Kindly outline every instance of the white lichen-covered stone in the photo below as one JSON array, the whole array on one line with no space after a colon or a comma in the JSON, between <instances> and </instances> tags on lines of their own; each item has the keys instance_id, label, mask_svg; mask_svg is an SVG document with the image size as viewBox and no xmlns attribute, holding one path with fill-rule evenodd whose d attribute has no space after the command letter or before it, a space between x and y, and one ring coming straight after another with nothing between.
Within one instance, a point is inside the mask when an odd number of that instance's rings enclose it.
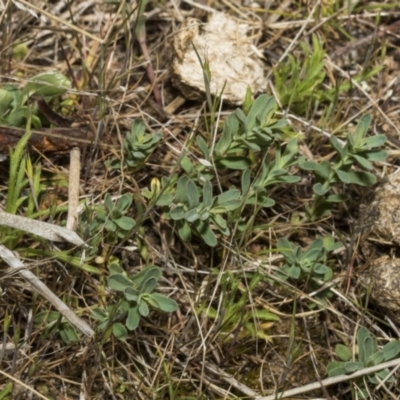
<instances>
[{"instance_id":1,"label":"white lichen-covered stone","mask_svg":"<svg viewBox=\"0 0 400 400\"><path fill-rule=\"evenodd\" d=\"M249 26L223 13L214 13L206 25L195 19L189 19L184 22L179 30L175 35L173 44L174 54L172 65L173 81L186 97L193 99L199 98L199 94L205 91L204 72L198 57L205 66L207 62L211 75L210 91L212 95L220 95L223 89L223 98L234 104L241 104L244 100L247 88L250 87L253 93L265 91L267 84L264 74L264 67L253 46L251 40L248 36Z\"/></svg>"}]
</instances>

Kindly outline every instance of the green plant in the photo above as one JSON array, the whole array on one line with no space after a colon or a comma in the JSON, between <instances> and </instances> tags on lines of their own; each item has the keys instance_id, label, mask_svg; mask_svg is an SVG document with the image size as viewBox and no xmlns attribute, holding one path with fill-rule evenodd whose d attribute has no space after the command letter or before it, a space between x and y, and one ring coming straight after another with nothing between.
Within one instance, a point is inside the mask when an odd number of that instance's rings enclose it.
<instances>
[{"instance_id":1,"label":"green plant","mask_svg":"<svg viewBox=\"0 0 400 400\"><path fill-rule=\"evenodd\" d=\"M36 107L28 107L27 102L31 96L37 96L44 97L45 101L49 101L64 94L71 84L68 78L57 72L46 72L37 75L30 79L23 89L19 90L15 85L6 85L0 89L0 124L25 128L29 119L30 119L33 127L38 128L42 127L44 120L44 116L40 115Z\"/></svg>"},{"instance_id":2,"label":"green plant","mask_svg":"<svg viewBox=\"0 0 400 400\"><path fill-rule=\"evenodd\" d=\"M116 240L125 238L128 233L136 226L135 220L127 215L130 209L133 199L132 194L128 193L124 194L114 203L109 193L106 193L103 204L99 204L92 207L87 207L81 217L80 222L82 232L84 236L91 241L91 245L95 247L91 250L96 253L98 244L103 240L99 234L104 232L104 240L109 244L114 244Z\"/></svg>"},{"instance_id":3,"label":"green plant","mask_svg":"<svg viewBox=\"0 0 400 400\"><path fill-rule=\"evenodd\" d=\"M44 311L38 313L34 318L34 324L41 325L45 324L43 335L44 338L49 338L57 332L65 343L68 344L79 341L79 337L76 331L66 319L57 311Z\"/></svg>"},{"instance_id":4,"label":"green plant","mask_svg":"<svg viewBox=\"0 0 400 400\"><path fill-rule=\"evenodd\" d=\"M120 318L127 315L125 325L128 330L133 330L138 327L141 316L145 317L149 315L150 310L149 306L165 312L171 312L176 311L178 307L177 303L173 300L160 293L154 292L161 274L161 269L156 266L149 266L133 276L129 276L119 265L114 263L110 267L110 276L108 279L108 284L111 289L122 293L123 298L116 308ZM117 325L117 337L121 339L127 336L123 329L121 325ZM106 320L104 316L102 321L103 327ZM106 317L111 314L102 313Z\"/></svg>"},{"instance_id":5,"label":"green plant","mask_svg":"<svg viewBox=\"0 0 400 400\"><path fill-rule=\"evenodd\" d=\"M232 169L245 169L253 165L247 152L259 152L266 149L274 143L277 139L284 140L284 129L287 125L287 121L283 119L277 119L274 117L276 110L276 102L273 97L266 95L260 95L254 102L246 115L240 108L233 112L225 120L222 134L215 147L213 156L217 165ZM201 146L200 148L204 155L204 151ZM285 136L289 137L287 131Z\"/></svg>"},{"instance_id":6,"label":"green plant","mask_svg":"<svg viewBox=\"0 0 400 400\"><path fill-rule=\"evenodd\" d=\"M296 139L292 139L287 143L282 154L281 145L276 146L274 157L272 160L267 156L265 156L263 162L260 173L256 178L253 183L250 182L251 178L249 169L245 170L242 176L242 188L243 196L246 197L246 205L255 205L259 207L272 207L275 203L275 201L269 197L270 192L266 189L270 186L280 184L292 184L298 182L301 178L298 176L291 175L289 172L291 167L296 166L298 162L298 147Z\"/></svg>"},{"instance_id":7,"label":"green plant","mask_svg":"<svg viewBox=\"0 0 400 400\"><path fill-rule=\"evenodd\" d=\"M335 348L335 354L343 361L336 361L329 363L327 367L328 375L332 377L344 374L353 373L362 369L377 365L395 358L400 352L400 341L392 341L379 349L377 339L371 335L367 328L361 326L357 332L357 342L358 356L357 360L351 350L342 344L338 344ZM374 373L367 376L369 382L376 385L386 378L388 383L396 381L393 375L388 378L389 372L388 368ZM370 398L365 386L366 381L361 378L356 378L356 388L358 396L363 399Z\"/></svg>"},{"instance_id":8,"label":"green plant","mask_svg":"<svg viewBox=\"0 0 400 400\"><path fill-rule=\"evenodd\" d=\"M339 183L348 184L355 184L363 186L370 186L376 183L376 177L371 173L367 171L373 171L373 166L370 161L382 161L388 156L385 151L376 149L384 144L386 140L386 135L375 135L371 137L366 137L371 120L371 116L367 115L361 118L356 128L354 133L347 135L347 142L343 146L336 137L332 135L330 139L331 146L336 150L337 155L332 162L327 161L323 161L319 163L314 161L308 161L304 158L299 159L299 165L303 170L315 172L315 176L316 182L313 187L314 194L314 198L312 206L307 208L309 216L313 219L321 218L329 214L332 208L332 203L343 202L347 200L348 196L344 194L335 194L326 196L331 189ZM355 165L364 170L354 170Z\"/></svg>"},{"instance_id":9,"label":"green plant","mask_svg":"<svg viewBox=\"0 0 400 400\"><path fill-rule=\"evenodd\" d=\"M278 249L285 259L285 263L279 271L279 276L283 279L291 278L300 282L311 280L315 282L320 281L325 282L332 278L333 273L331 268L326 265L327 257L328 253L336 249L341 246L341 242L336 242L330 237L325 237L324 239L320 238L316 239L307 249L303 251L300 246L297 246L290 242L285 238L280 238L278 241Z\"/></svg>"},{"instance_id":10,"label":"green plant","mask_svg":"<svg viewBox=\"0 0 400 400\"><path fill-rule=\"evenodd\" d=\"M202 201L200 201L199 189L193 180L186 177L182 177L178 179L176 190L176 194L170 207L170 210L165 213L166 218L175 221L179 235L183 241L190 241L192 236L192 231L194 231L210 246L216 246L217 242L216 236L210 226L211 223L216 226L219 231L225 235L229 235L230 231L226 221L221 214L227 213L238 208L242 203L240 192L238 189L233 188L226 191L217 196L213 196L213 189L211 181L204 182L202 193Z\"/></svg>"},{"instance_id":11,"label":"green plant","mask_svg":"<svg viewBox=\"0 0 400 400\"><path fill-rule=\"evenodd\" d=\"M134 171L140 168L154 151L158 143L162 138L162 133L158 132L153 134L146 134L146 126L143 121L136 119L132 124L130 133L128 133L123 143L123 151L124 155L123 162L130 169ZM117 169L121 168L121 162L117 160L113 160L107 164L112 169Z\"/></svg>"},{"instance_id":12,"label":"green plant","mask_svg":"<svg viewBox=\"0 0 400 400\"><path fill-rule=\"evenodd\" d=\"M300 43L302 51L303 57L297 59L289 53L287 61L278 65L274 70L275 86L278 93L280 101L283 107L288 106L292 107L296 113L303 114L308 106L312 105L317 100L323 100L327 90L315 90L324 81L325 77L324 67L325 67L324 57L325 53L317 36L313 34L312 39L312 50L310 50L307 44L303 42Z\"/></svg>"}]
</instances>

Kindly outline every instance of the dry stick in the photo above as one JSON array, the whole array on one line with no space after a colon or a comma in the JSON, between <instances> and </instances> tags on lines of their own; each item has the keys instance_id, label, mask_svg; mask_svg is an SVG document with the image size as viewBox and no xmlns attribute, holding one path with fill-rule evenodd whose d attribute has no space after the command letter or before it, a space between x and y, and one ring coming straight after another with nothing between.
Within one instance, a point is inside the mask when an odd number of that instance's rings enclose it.
<instances>
[{"instance_id":1,"label":"dry stick","mask_svg":"<svg viewBox=\"0 0 400 400\"><path fill-rule=\"evenodd\" d=\"M69 185L68 196L68 214L67 219L66 228L74 231L76 227L78 213L79 199L80 177L80 171L81 167L80 158L80 150L77 146L71 150L70 157Z\"/></svg>"},{"instance_id":2,"label":"dry stick","mask_svg":"<svg viewBox=\"0 0 400 400\"><path fill-rule=\"evenodd\" d=\"M385 363L381 364L371 367L362 369L350 375L338 375L340 376L325 379L320 382L316 382L303 386L299 388L289 390L284 392L278 393L264 397L256 397L256 400L274 400L288 397L297 395L303 393L318 389L321 389L321 384L327 386L357 378L363 376L382 370L386 368L397 366L400 364L400 358L392 360Z\"/></svg>"},{"instance_id":3,"label":"dry stick","mask_svg":"<svg viewBox=\"0 0 400 400\"><path fill-rule=\"evenodd\" d=\"M25 267L25 265L8 249L4 246L0 244L0 256L8 265L22 276L34 289L51 303L71 324L83 334L89 337L94 337L94 332L88 324L77 316L76 316L74 312L53 293L41 280Z\"/></svg>"}]
</instances>

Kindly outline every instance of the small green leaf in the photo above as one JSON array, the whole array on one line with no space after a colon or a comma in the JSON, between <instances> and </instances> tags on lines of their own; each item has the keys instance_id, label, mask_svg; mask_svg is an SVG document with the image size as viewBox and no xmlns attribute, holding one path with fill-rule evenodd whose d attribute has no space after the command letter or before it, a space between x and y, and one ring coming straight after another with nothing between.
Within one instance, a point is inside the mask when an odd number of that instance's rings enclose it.
<instances>
[{"instance_id":1,"label":"small green leaf","mask_svg":"<svg viewBox=\"0 0 400 400\"><path fill-rule=\"evenodd\" d=\"M320 183L318 183L314 185L313 188L314 193L320 196L324 196L329 190L329 187L325 187Z\"/></svg>"},{"instance_id":2,"label":"small green leaf","mask_svg":"<svg viewBox=\"0 0 400 400\"><path fill-rule=\"evenodd\" d=\"M4 118L3 117L11 108L12 103L14 99L13 95L8 91L3 89L0 89L0 118Z\"/></svg>"},{"instance_id":3,"label":"small green leaf","mask_svg":"<svg viewBox=\"0 0 400 400\"><path fill-rule=\"evenodd\" d=\"M215 147L217 154L223 156L227 151L231 145L233 136L237 133L239 127L239 123L234 113L231 113L225 120L223 131L220 139L217 143Z\"/></svg>"},{"instance_id":4,"label":"small green leaf","mask_svg":"<svg viewBox=\"0 0 400 400\"><path fill-rule=\"evenodd\" d=\"M349 200L349 196L345 194L337 194L333 195L330 195L326 198L326 202L337 203L341 202L345 202Z\"/></svg>"},{"instance_id":5,"label":"small green leaf","mask_svg":"<svg viewBox=\"0 0 400 400\"><path fill-rule=\"evenodd\" d=\"M243 196L246 196L250 188L251 180L251 170L248 168L244 170L241 179L241 184L242 192Z\"/></svg>"},{"instance_id":6,"label":"small green leaf","mask_svg":"<svg viewBox=\"0 0 400 400\"><path fill-rule=\"evenodd\" d=\"M145 317L149 315L149 308L146 302L145 301L141 301L138 308L140 314Z\"/></svg>"},{"instance_id":7,"label":"small green leaf","mask_svg":"<svg viewBox=\"0 0 400 400\"><path fill-rule=\"evenodd\" d=\"M376 177L372 174L367 172L357 171L352 171L348 173L351 183L357 184L361 186L373 186L377 181Z\"/></svg>"},{"instance_id":8,"label":"small green leaf","mask_svg":"<svg viewBox=\"0 0 400 400\"><path fill-rule=\"evenodd\" d=\"M299 161L299 165L301 169L308 171L319 171L317 170L321 167L320 166L317 162L310 161L304 160L306 159L302 159Z\"/></svg>"},{"instance_id":9,"label":"small green leaf","mask_svg":"<svg viewBox=\"0 0 400 400\"><path fill-rule=\"evenodd\" d=\"M329 363L327 367L328 376L331 377L339 376L340 375L348 373L344 367L344 362L339 362L335 361L330 363Z\"/></svg>"},{"instance_id":10,"label":"small green leaf","mask_svg":"<svg viewBox=\"0 0 400 400\"><path fill-rule=\"evenodd\" d=\"M190 175L193 172L194 168L192 163L189 157L187 156L183 156L180 164L183 169L186 173Z\"/></svg>"},{"instance_id":11,"label":"small green leaf","mask_svg":"<svg viewBox=\"0 0 400 400\"><path fill-rule=\"evenodd\" d=\"M157 199L156 204L158 206L170 206L173 201L173 196L172 194L164 193Z\"/></svg>"},{"instance_id":12,"label":"small green leaf","mask_svg":"<svg viewBox=\"0 0 400 400\"><path fill-rule=\"evenodd\" d=\"M387 158L388 154L387 152L382 150L383 151L372 151L368 152L363 156L366 158L370 161L374 161L372 162L379 161L383 161Z\"/></svg>"},{"instance_id":13,"label":"small green leaf","mask_svg":"<svg viewBox=\"0 0 400 400\"><path fill-rule=\"evenodd\" d=\"M346 172L341 170L337 170L335 171L337 175L341 182L346 183L344 184L349 184L351 181L351 177L350 179L349 173Z\"/></svg>"},{"instance_id":14,"label":"small green leaf","mask_svg":"<svg viewBox=\"0 0 400 400\"><path fill-rule=\"evenodd\" d=\"M363 137L365 136L367 132L371 122L371 116L369 115L365 115L363 116L362 116L356 127L354 134L352 134L355 146L355 148L359 147L361 145Z\"/></svg>"},{"instance_id":15,"label":"small green leaf","mask_svg":"<svg viewBox=\"0 0 400 400\"><path fill-rule=\"evenodd\" d=\"M113 290L120 291L125 291L126 288L132 286L132 281L120 274L112 274L108 279L108 286L110 286Z\"/></svg>"},{"instance_id":16,"label":"small green leaf","mask_svg":"<svg viewBox=\"0 0 400 400\"><path fill-rule=\"evenodd\" d=\"M126 212L129 208L132 203L133 199L132 195L129 193L125 193L118 199L116 203L115 208L121 211L122 212Z\"/></svg>"},{"instance_id":17,"label":"small green leaf","mask_svg":"<svg viewBox=\"0 0 400 400\"><path fill-rule=\"evenodd\" d=\"M134 228L136 224L135 220L131 218L126 216L122 216L122 217L117 219L113 219L113 221L117 226L123 230L128 231Z\"/></svg>"},{"instance_id":18,"label":"small green leaf","mask_svg":"<svg viewBox=\"0 0 400 400\"><path fill-rule=\"evenodd\" d=\"M143 282L142 283L139 288L139 290L143 293L149 293L153 292L153 291L157 285L157 280L159 279L151 278Z\"/></svg>"},{"instance_id":19,"label":"small green leaf","mask_svg":"<svg viewBox=\"0 0 400 400\"><path fill-rule=\"evenodd\" d=\"M351 373L359 370L363 368L364 368L364 364L361 362L351 361L349 361L344 363L344 367L347 373Z\"/></svg>"},{"instance_id":20,"label":"small green leaf","mask_svg":"<svg viewBox=\"0 0 400 400\"><path fill-rule=\"evenodd\" d=\"M187 184L189 180L187 177L183 176L178 179L177 183L176 194L176 200L175 198L176 203L186 203L187 201Z\"/></svg>"},{"instance_id":21,"label":"small green leaf","mask_svg":"<svg viewBox=\"0 0 400 400\"><path fill-rule=\"evenodd\" d=\"M207 144L203 137L199 135L199 136L196 137L196 142L205 159L208 160L209 160L210 156L209 149Z\"/></svg>"},{"instance_id":22,"label":"small green leaf","mask_svg":"<svg viewBox=\"0 0 400 400\"><path fill-rule=\"evenodd\" d=\"M360 327L357 332L357 342L359 350L359 360L365 364L366 363L366 359L369 355L365 353L364 347L364 343L366 339L371 337L370 333L367 328L364 327Z\"/></svg>"},{"instance_id":23,"label":"small green leaf","mask_svg":"<svg viewBox=\"0 0 400 400\"><path fill-rule=\"evenodd\" d=\"M338 140L335 136L331 135L330 139L329 139L331 144L337 152L339 155L342 160L344 155L344 154L342 145L340 144Z\"/></svg>"},{"instance_id":24,"label":"small green leaf","mask_svg":"<svg viewBox=\"0 0 400 400\"><path fill-rule=\"evenodd\" d=\"M213 190L211 182L208 180L204 183L203 190L203 201L204 207L209 207L212 205L213 197Z\"/></svg>"},{"instance_id":25,"label":"small green leaf","mask_svg":"<svg viewBox=\"0 0 400 400\"><path fill-rule=\"evenodd\" d=\"M184 241L190 241L192 236L191 233L191 229L189 223L185 220L181 220L183 221L178 221L177 225L178 227L178 231L180 238Z\"/></svg>"},{"instance_id":26,"label":"small green leaf","mask_svg":"<svg viewBox=\"0 0 400 400\"><path fill-rule=\"evenodd\" d=\"M217 244L217 239L214 233L211 229L208 224L202 221L196 221L195 224L196 229L206 244L211 247L215 247Z\"/></svg>"},{"instance_id":27,"label":"small green leaf","mask_svg":"<svg viewBox=\"0 0 400 400\"><path fill-rule=\"evenodd\" d=\"M195 209L191 210L187 211L184 216L185 220L191 223L199 219L200 217L200 216L197 210Z\"/></svg>"},{"instance_id":28,"label":"small green leaf","mask_svg":"<svg viewBox=\"0 0 400 400\"><path fill-rule=\"evenodd\" d=\"M362 147L364 148L371 149L377 147L383 146L386 142L387 141L387 137L384 135L376 135L363 139L363 142Z\"/></svg>"},{"instance_id":29,"label":"small green leaf","mask_svg":"<svg viewBox=\"0 0 400 400\"><path fill-rule=\"evenodd\" d=\"M296 280L299 279L300 275L301 275L301 271L300 267L293 265L294 266L290 266L286 271L289 277L290 277Z\"/></svg>"},{"instance_id":30,"label":"small green leaf","mask_svg":"<svg viewBox=\"0 0 400 400\"><path fill-rule=\"evenodd\" d=\"M253 315L253 311L250 312L250 316L254 315L254 317L259 320L266 321L280 321L280 317L267 310L255 310L254 314Z\"/></svg>"},{"instance_id":31,"label":"small green leaf","mask_svg":"<svg viewBox=\"0 0 400 400\"><path fill-rule=\"evenodd\" d=\"M33 77L25 86L23 92L23 97L26 98L31 96L34 94L40 96L55 96L63 94L71 85L70 80L62 74L58 72L44 72Z\"/></svg>"},{"instance_id":32,"label":"small green leaf","mask_svg":"<svg viewBox=\"0 0 400 400\"><path fill-rule=\"evenodd\" d=\"M351 359L352 355L352 354L351 350L347 347L341 344L337 344L335 348L335 352L339 358L343 361L348 361Z\"/></svg>"},{"instance_id":33,"label":"small green leaf","mask_svg":"<svg viewBox=\"0 0 400 400\"><path fill-rule=\"evenodd\" d=\"M385 355L383 351L381 350L376 352L367 358L367 361L366 366L368 367L377 365L383 362L385 358Z\"/></svg>"},{"instance_id":34,"label":"small green leaf","mask_svg":"<svg viewBox=\"0 0 400 400\"><path fill-rule=\"evenodd\" d=\"M129 309L127 318L126 322L126 326L128 330L134 330L138 327L140 320L140 315L137 304L136 306L132 307Z\"/></svg>"},{"instance_id":35,"label":"small green leaf","mask_svg":"<svg viewBox=\"0 0 400 400\"><path fill-rule=\"evenodd\" d=\"M354 154L350 157L352 158L362 167L368 170L372 170L373 168L372 164L365 158L361 156Z\"/></svg>"},{"instance_id":36,"label":"small green leaf","mask_svg":"<svg viewBox=\"0 0 400 400\"><path fill-rule=\"evenodd\" d=\"M133 276L131 280L139 285L139 286L145 283L147 280L154 279L158 281L161 276L161 269L154 265L152 265L145 268L141 271Z\"/></svg>"},{"instance_id":37,"label":"small green leaf","mask_svg":"<svg viewBox=\"0 0 400 400\"><path fill-rule=\"evenodd\" d=\"M199 204L199 197L198 190L196 185L193 181L189 179L187 183L187 195L189 208L192 209L198 206Z\"/></svg>"},{"instance_id":38,"label":"small green leaf","mask_svg":"<svg viewBox=\"0 0 400 400\"><path fill-rule=\"evenodd\" d=\"M107 319L108 318L108 314L102 309L98 307L97 307L92 310L92 317L99 321L102 321Z\"/></svg>"},{"instance_id":39,"label":"small green leaf","mask_svg":"<svg viewBox=\"0 0 400 400\"><path fill-rule=\"evenodd\" d=\"M173 312L177 310L178 308L178 304L172 299L167 297L162 294L158 293L153 293L149 296L151 297L157 302L159 306L158 308L166 312Z\"/></svg>"},{"instance_id":40,"label":"small green leaf","mask_svg":"<svg viewBox=\"0 0 400 400\"><path fill-rule=\"evenodd\" d=\"M112 327L112 331L115 338L121 341L126 341L128 333L127 330L123 324L119 322L115 323L114 323Z\"/></svg>"},{"instance_id":41,"label":"small green leaf","mask_svg":"<svg viewBox=\"0 0 400 400\"><path fill-rule=\"evenodd\" d=\"M232 201L240 201L240 191L237 189L229 189L229 190L217 196L217 201L216 205L225 207L228 204L232 204Z\"/></svg>"},{"instance_id":42,"label":"small green leaf","mask_svg":"<svg viewBox=\"0 0 400 400\"><path fill-rule=\"evenodd\" d=\"M178 206L173 206L173 207L170 212L170 215L172 219L177 221L185 218L185 210L183 206L181 205L176 205Z\"/></svg>"},{"instance_id":43,"label":"small green leaf","mask_svg":"<svg viewBox=\"0 0 400 400\"><path fill-rule=\"evenodd\" d=\"M400 352L400 342L398 341L394 341L387 343L382 349L382 350L384 353L384 360L387 361L392 359L396 357Z\"/></svg>"},{"instance_id":44,"label":"small green leaf","mask_svg":"<svg viewBox=\"0 0 400 400\"><path fill-rule=\"evenodd\" d=\"M137 301L140 295L140 292L137 290L131 287L126 287L124 291L124 294L127 300L130 301Z\"/></svg>"},{"instance_id":45,"label":"small green leaf","mask_svg":"<svg viewBox=\"0 0 400 400\"><path fill-rule=\"evenodd\" d=\"M247 168L251 167L251 161L249 158L238 156L229 156L222 159L217 159L217 164L223 167L235 170L244 170Z\"/></svg>"}]
</instances>

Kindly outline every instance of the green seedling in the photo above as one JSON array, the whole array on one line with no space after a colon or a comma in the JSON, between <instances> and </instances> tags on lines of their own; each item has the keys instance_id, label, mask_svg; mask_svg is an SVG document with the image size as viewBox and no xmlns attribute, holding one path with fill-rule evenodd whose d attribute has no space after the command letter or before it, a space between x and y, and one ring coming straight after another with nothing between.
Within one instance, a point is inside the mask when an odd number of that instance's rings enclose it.
<instances>
[{"instance_id":1,"label":"green seedling","mask_svg":"<svg viewBox=\"0 0 400 400\"><path fill-rule=\"evenodd\" d=\"M108 284L110 288L122 294L122 301L116 311L123 315L127 315L125 325L128 330L134 330L138 327L141 317L145 317L149 315L150 310L150 306L165 312L173 312L177 310L178 306L176 302L162 294L154 291L161 276L161 269L156 266L150 266L138 273L132 276L128 276L124 270L117 264L110 265L110 276L108 279ZM116 329L119 336L123 338L125 333L119 324Z\"/></svg>"},{"instance_id":2,"label":"green seedling","mask_svg":"<svg viewBox=\"0 0 400 400\"><path fill-rule=\"evenodd\" d=\"M80 339L76 331L66 319L57 311L44 311L37 314L34 318L34 324L41 325L45 324L44 333L44 337L48 338L53 335L57 332L60 336L64 343L68 344L76 342Z\"/></svg>"},{"instance_id":3,"label":"green seedling","mask_svg":"<svg viewBox=\"0 0 400 400\"><path fill-rule=\"evenodd\" d=\"M282 184L293 184L297 182L301 179L299 176L294 176L289 173L290 168L297 165L298 151L297 139L292 139L287 144L282 154L281 145L278 145L275 151L275 157L272 161L266 156L263 161L262 167L260 173L252 184L250 183L251 178L249 169L245 170L242 176L242 188L243 196L246 197L246 205L255 205L260 208L265 207L272 207L275 203L275 201L269 197L269 191L267 188L273 185Z\"/></svg>"},{"instance_id":4,"label":"green seedling","mask_svg":"<svg viewBox=\"0 0 400 400\"><path fill-rule=\"evenodd\" d=\"M400 354L400 341L392 341L379 349L377 339L371 335L367 328L361 326L357 332L357 339L358 357L357 359L350 349L343 345L339 344L335 347L335 352L341 361L335 361L328 364L327 369L329 377L333 377L344 374L350 374L365 368L371 367L393 359ZM367 376L368 382L377 386L384 379L389 383L395 382L395 376L389 376L390 373L388 369L384 369ZM364 399L369 398L369 392L366 387L367 380L360 378L356 378L355 387L359 398Z\"/></svg>"},{"instance_id":5,"label":"green seedling","mask_svg":"<svg viewBox=\"0 0 400 400\"><path fill-rule=\"evenodd\" d=\"M134 228L136 224L134 219L126 215L129 210L133 200L132 195L129 193L122 195L114 204L109 193L106 193L104 200L104 205L96 207L96 218L92 222L92 230L96 231L104 229L112 238L124 238L129 231Z\"/></svg>"},{"instance_id":6,"label":"green seedling","mask_svg":"<svg viewBox=\"0 0 400 400\"><path fill-rule=\"evenodd\" d=\"M317 36L313 34L312 41L312 50L310 50L307 44L303 42L300 43L304 57L296 59L293 55L289 54L286 62L279 64L274 71L275 81L275 86L281 103L283 107L289 106L293 108L296 113L303 115L307 107L312 106L316 100L322 100L326 91L321 88L317 90L325 78L324 65L325 67L324 57L325 53Z\"/></svg>"},{"instance_id":7,"label":"green seedling","mask_svg":"<svg viewBox=\"0 0 400 400\"><path fill-rule=\"evenodd\" d=\"M367 137L367 132L371 122L371 117L367 115L361 118L356 128L354 133L347 135L347 143L342 145L334 135L330 136L330 143L337 153L333 161L323 161L319 163L314 161L308 161L304 158L299 160L299 166L306 171L314 171L316 182L313 187L314 195L313 205L307 209L308 213L312 219L322 218L330 213L333 203L348 201L348 196L344 194L337 194L329 195L328 192L339 183L346 184L354 184L362 186L371 186L376 183L376 177L370 171L374 170L371 162L384 160L387 156L387 152L382 150L377 149L385 143L386 139L386 135L376 135L371 137ZM357 170L353 169L355 165L359 168Z\"/></svg>"},{"instance_id":8,"label":"green seedling","mask_svg":"<svg viewBox=\"0 0 400 400\"><path fill-rule=\"evenodd\" d=\"M212 247L217 246L217 238L210 226L212 223L223 235L229 235L230 233L227 222L222 215L237 209L242 203L241 195L239 190L232 188L217 196L213 196L213 189L211 181L205 181L202 190L202 198L200 202L199 189L193 180L186 177L180 177L177 183L176 190L176 195L170 207L170 210L165 213L166 218L175 221L180 238L185 241L190 241L192 236L192 231L202 238L205 243Z\"/></svg>"},{"instance_id":9,"label":"green seedling","mask_svg":"<svg viewBox=\"0 0 400 400\"><path fill-rule=\"evenodd\" d=\"M275 140L282 140L284 135L284 129L287 125L287 121L283 119L275 119L274 115L276 111L276 102L273 97L266 95L261 95L253 103L247 115L240 109L238 109L227 117L225 121L222 134L215 147L214 156L217 165L231 169L245 169L251 166L251 160L248 156L248 152L258 152L271 146Z\"/></svg>"},{"instance_id":10,"label":"green seedling","mask_svg":"<svg viewBox=\"0 0 400 400\"><path fill-rule=\"evenodd\" d=\"M334 242L330 236L323 239L321 238L315 240L307 249L303 251L300 246L297 246L290 242L285 238L280 238L278 241L278 249L285 259L285 262L278 274L284 279L290 278L300 282L306 281L310 279L314 281L321 281L325 282L331 279L333 273L330 267L326 265L327 256L329 252L341 247L341 242Z\"/></svg>"},{"instance_id":11,"label":"green seedling","mask_svg":"<svg viewBox=\"0 0 400 400\"><path fill-rule=\"evenodd\" d=\"M162 138L162 133L158 132L154 134L146 134L146 126L141 120L135 120L132 124L131 131L127 135L123 143L123 149L124 157L123 162L130 170L135 171L144 165L146 161L154 151L156 149L157 145ZM117 169L121 168L121 161L114 160L107 165L112 169Z\"/></svg>"}]
</instances>

